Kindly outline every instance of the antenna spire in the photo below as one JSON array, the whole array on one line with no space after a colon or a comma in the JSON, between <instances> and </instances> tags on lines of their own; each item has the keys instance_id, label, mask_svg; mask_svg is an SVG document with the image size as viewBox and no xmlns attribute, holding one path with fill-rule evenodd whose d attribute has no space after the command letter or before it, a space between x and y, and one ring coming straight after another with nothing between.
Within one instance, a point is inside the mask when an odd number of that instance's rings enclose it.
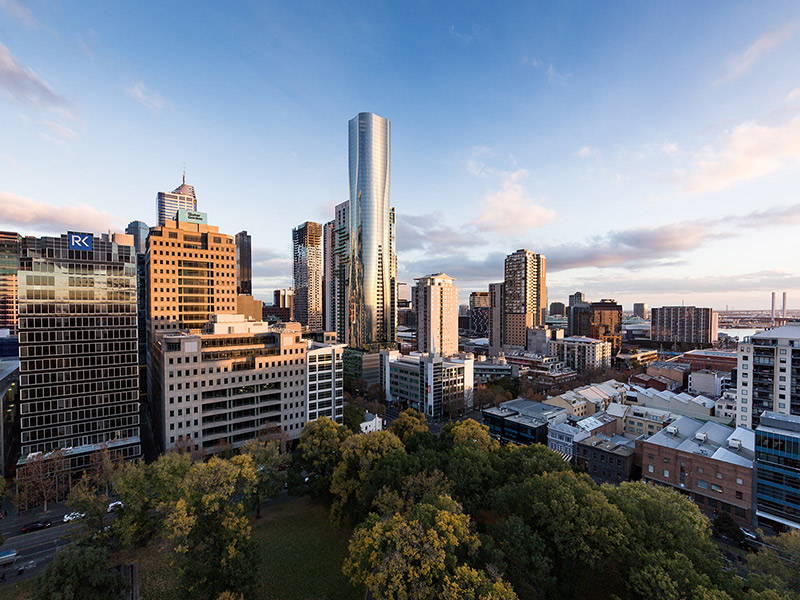
<instances>
[{"instance_id":1,"label":"antenna spire","mask_svg":"<svg viewBox=\"0 0 800 600\"><path fill-rule=\"evenodd\" d=\"M185 181L186 165L184 161L183 172L183 183L185 186Z\"/></svg>"}]
</instances>

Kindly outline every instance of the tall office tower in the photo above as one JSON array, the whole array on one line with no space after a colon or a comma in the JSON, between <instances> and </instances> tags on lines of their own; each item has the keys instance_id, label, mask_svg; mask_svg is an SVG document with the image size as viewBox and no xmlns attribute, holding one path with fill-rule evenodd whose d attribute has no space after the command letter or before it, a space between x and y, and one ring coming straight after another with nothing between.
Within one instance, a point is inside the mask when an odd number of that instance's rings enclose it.
<instances>
[{"instance_id":1,"label":"tall office tower","mask_svg":"<svg viewBox=\"0 0 800 600\"><path fill-rule=\"evenodd\" d=\"M347 294L348 287L347 283L350 271L349 264L349 201L336 205L335 210L335 218L333 222L332 241L333 252L332 263L331 288L330 296L332 313L331 320L333 328L337 333L337 341L347 343L348 322L349 320Z\"/></svg>"},{"instance_id":2,"label":"tall office tower","mask_svg":"<svg viewBox=\"0 0 800 600\"><path fill-rule=\"evenodd\" d=\"M65 450L66 468L80 470L90 466L90 455L104 445L122 457L132 459L141 456L139 421L136 297L136 259L134 248L87 234L68 233L58 237L26 238L22 241L19 277L20 393L20 458L16 466L23 469L28 455L38 452L47 453L59 448Z\"/></svg>"},{"instance_id":3,"label":"tall office tower","mask_svg":"<svg viewBox=\"0 0 800 600\"><path fill-rule=\"evenodd\" d=\"M347 283L348 314L346 339L351 348L368 351L396 345L396 264L394 230L394 211L390 205L391 156L390 145L390 121L371 113L360 113L349 122L349 275Z\"/></svg>"},{"instance_id":4,"label":"tall office tower","mask_svg":"<svg viewBox=\"0 0 800 600\"><path fill-rule=\"evenodd\" d=\"M452 284L454 279L443 273L438 273L415 279L416 283L413 289L413 305L416 313L417 331L417 346L419 352L449 356L457 355L458 349L458 288Z\"/></svg>"},{"instance_id":5,"label":"tall office tower","mask_svg":"<svg viewBox=\"0 0 800 600\"><path fill-rule=\"evenodd\" d=\"M612 353L615 355L620 350L621 344L622 307L612 299L602 299L600 302L591 302L591 317L589 337L595 339L611 343L612 348Z\"/></svg>"},{"instance_id":6,"label":"tall office tower","mask_svg":"<svg viewBox=\"0 0 800 600\"><path fill-rule=\"evenodd\" d=\"M194 187L185 183L185 172L184 172L182 185L177 188L170 193L160 191L157 195L157 226L162 227L169 221L175 221L178 210L183 210L193 212L197 212L197 201Z\"/></svg>"},{"instance_id":7,"label":"tall office tower","mask_svg":"<svg viewBox=\"0 0 800 600\"><path fill-rule=\"evenodd\" d=\"M168 330L202 329L212 314L236 313L236 256L234 240L232 236L219 233L219 227L208 225L206 214L179 210L176 215L177 220L169 220L162 226L151 228L146 263L148 298L148 330L150 337L148 348L152 347L155 332Z\"/></svg>"},{"instance_id":8,"label":"tall office tower","mask_svg":"<svg viewBox=\"0 0 800 600\"><path fill-rule=\"evenodd\" d=\"M504 302L505 320L503 334L503 344L508 346L525 347L527 343L527 328L544 325L546 305L546 256L521 249L505 257L505 263Z\"/></svg>"},{"instance_id":9,"label":"tall office tower","mask_svg":"<svg viewBox=\"0 0 800 600\"><path fill-rule=\"evenodd\" d=\"M756 466L755 470L756 512L759 525L766 523L778 530L800 530L800 511L798 499L800 495L800 415L767 411L761 414L760 422L755 431L755 448Z\"/></svg>"},{"instance_id":10,"label":"tall office tower","mask_svg":"<svg viewBox=\"0 0 800 600\"><path fill-rule=\"evenodd\" d=\"M567 336L573 336L590 337L590 331L592 315L591 303L585 302L577 302L569 305L566 310L568 319L567 332ZM571 296L570 301L573 301Z\"/></svg>"},{"instance_id":11,"label":"tall office tower","mask_svg":"<svg viewBox=\"0 0 800 600\"><path fill-rule=\"evenodd\" d=\"M569 306L572 306L584 303L586 302L585 295L583 292L578 291L573 294L569 296Z\"/></svg>"},{"instance_id":12,"label":"tall office tower","mask_svg":"<svg viewBox=\"0 0 800 600\"><path fill-rule=\"evenodd\" d=\"M649 315L649 308L647 303L633 303L633 316L642 319L647 319Z\"/></svg>"},{"instance_id":13,"label":"tall office tower","mask_svg":"<svg viewBox=\"0 0 800 600\"><path fill-rule=\"evenodd\" d=\"M333 283L334 263L334 221L329 221L322 226L323 236L323 277L322 284L323 306L323 327L325 331L335 331L335 307L333 291L334 287Z\"/></svg>"},{"instance_id":14,"label":"tall office tower","mask_svg":"<svg viewBox=\"0 0 800 600\"><path fill-rule=\"evenodd\" d=\"M252 265L251 236L245 231L241 231L235 235L236 255L236 278L237 294L242 295L252 295Z\"/></svg>"},{"instance_id":15,"label":"tall office tower","mask_svg":"<svg viewBox=\"0 0 800 600\"><path fill-rule=\"evenodd\" d=\"M562 317L566 316L566 308L563 302L551 302L550 305L549 312L550 316L557 316Z\"/></svg>"},{"instance_id":16,"label":"tall office tower","mask_svg":"<svg viewBox=\"0 0 800 600\"><path fill-rule=\"evenodd\" d=\"M490 306L489 321L489 352L491 356L499 356L503 351L503 339L505 312L504 307L504 300L505 296L503 283L493 283L489 285Z\"/></svg>"},{"instance_id":17,"label":"tall office tower","mask_svg":"<svg viewBox=\"0 0 800 600\"><path fill-rule=\"evenodd\" d=\"M338 424L343 424L343 408L344 404L343 385L343 344L333 344L314 341L310 341L306 353L306 379L305 384L306 406L306 421L313 421L325 415Z\"/></svg>"},{"instance_id":18,"label":"tall office tower","mask_svg":"<svg viewBox=\"0 0 800 600\"><path fill-rule=\"evenodd\" d=\"M481 335L488 335L489 331L489 317L491 305L490 292L473 292L470 294L469 305L470 329Z\"/></svg>"},{"instance_id":19,"label":"tall office tower","mask_svg":"<svg viewBox=\"0 0 800 600\"><path fill-rule=\"evenodd\" d=\"M150 228L147 224L141 221L131 221L125 229L125 233L134 237L134 246L136 254L145 254L146 252L147 237L148 237Z\"/></svg>"},{"instance_id":20,"label":"tall office tower","mask_svg":"<svg viewBox=\"0 0 800 600\"><path fill-rule=\"evenodd\" d=\"M295 303L295 318L303 326L312 330L321 330L323 326L323 308L322 285L323 271L322 248L322 226L318 223L306 222L293 229L292 233L293 243L293 264Z\"/></svg>"},{"instance_id":21,"label":"tall office tower","mask_svg":"<svg viewBox=\"0 0 800 600\"><path fill-rule=\"evenodd\" d=\"M682 343L700 345L709 345L717 342L718 332L718 315L713 309L690 306L668 306L651 309L651 340L666 343Z\"/></svg>"},{"instance_id":22,"label":"tall office tower","mask_svg":"<svg viewBox=\"0 0 800 600\"><path fill-rule=\"evenodd\" d=\"M11 335L16 335L18 310L18 283L17 273L19 268L20 246L21 236L15 232L0 232L0 329L9 329Z\"/></svg>"}]
</instances>

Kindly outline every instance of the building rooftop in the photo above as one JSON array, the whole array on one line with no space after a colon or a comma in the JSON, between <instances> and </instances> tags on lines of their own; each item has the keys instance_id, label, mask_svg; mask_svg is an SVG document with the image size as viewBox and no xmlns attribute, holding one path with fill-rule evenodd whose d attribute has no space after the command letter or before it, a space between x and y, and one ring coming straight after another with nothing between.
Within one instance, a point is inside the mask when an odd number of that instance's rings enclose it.
<instances>
[{"instance_id":1,"label":"building rooftop","mask_svg":"<svg viewBox=\"0 0 800 600\"><path fill-rule=\"evenodd\" d=\"M616 436L610 437L603 434L596 434L588 437L576 443L585 446L589 446L603 450L620 456L629 457L635 453L635 448L631 446L630 441L620 436Z\"/></svg>"},{"instance_id":2,"label":"building rooftop","mask_svg":"<svg viewBox=\"0 0 800 600\"><path fill-rule=\"evenodd\" d=\"M800 433L800 415L792 415L776 413L771 411L764 411L760 417L760 423L756 430L777 433L783 433L787 430Z\"/></svg>"},{"instance_id":3,"label":"building rooftop","mask_svg":"<svg viewBox=\"0 0 800 600\"><path fill-rule=\"evenodd\" d=\"M750 429L739 427L735 429L713 422L703 422L687 417L680 417L669 426L648 438L645 442L675 449L680 451L704 456L725 462L752 468L755 457L755 433Z\"/></svg>"},{"instance_id":4,"label":"building rooftop","mask_svg":"<svg viewBox=\"0 0 800 600\"><path fill-rule=\"evenodd\" d=\"M751 340L780 339L800 339L800 323L792 323L777 327L757 333L751 336Z\"/></svg>"}]
</instances>

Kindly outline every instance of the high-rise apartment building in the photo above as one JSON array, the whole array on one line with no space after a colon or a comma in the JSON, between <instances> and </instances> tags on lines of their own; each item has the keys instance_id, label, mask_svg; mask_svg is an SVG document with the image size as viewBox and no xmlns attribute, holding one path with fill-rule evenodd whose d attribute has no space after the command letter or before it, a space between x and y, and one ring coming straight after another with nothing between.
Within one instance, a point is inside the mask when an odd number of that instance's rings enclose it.
<instances>
[{"instance_id":1,"label":"high-rise apartment building","mask_svg":"<svg viewBox=\"0 0 800 600\"><path fill-rule=\"evenodd\" d=\"M417 333L417 347L419 352L449 356L455 355L458 351L458 288L453 285L453 279L442 272L414 280L417 282L413 289L413 305L416 313Z\"/></svg>"},{"instance_id":2,"label":"high-rise apartment building","mask_svg":"<svg viewBox=\"0 0 800 600\"><path fill-rule=\"evenodd\" d=\"M411 294L410 289L408 283L398 282L396 286L398 309L405 308L411 308L412 304L411 299Z\"/></svg>"},{"instance_id":3,"label":"high-rise apartment building","mask_svg":"<svg viewBox=\"0 0 800 600\"><path fill-rule=\"evenodd\" d=\"M181 210L176 213L177 220L167 220L165 224L151 229L146 263L150 346L156 332L168 330L199 329L203 328L212 314L236 313L236 251L233 237L220 233L218 227L208 225L206 214Z\"/></svg>"},{"instance_id":4,"label":"high-rise apartment building","mask_svg":"<svg viewBox=\"0 0 800 600\"><path fill-rule=\"evenodd\" d=\"M584 292L576 291L575 293L569 296L568 306L573 306L587 302L586 301Z\"/></svg>"},{"instance_id":5,"label":"high-rise apartment building","mask_svg":"<svg viewBox=\"0 0 800 600\"><path fill-rule=\"evenodd\" d=\"M323 272L322 285L323 307L323 327L325 331L336 331L335 317L336 311L333 293L334 288L333 284L334 262L334 221L330 221L322 225L323 237Z\"/></svg>"},{"instance_id":6,"label":"high-rise apartment building","mask_svg":"<svg viewBox=\"0 0 800 600\"><path fill-rule=\"evenodd\" d=\"M572 295L570 298L570 305L566 308L568 320L567 331L567 336L576 336L589 337L591 328L592 314L591 304L588 302L572 302Z\"/></svg>"},{"instance_id":7,"label":"high-rise apartment building","mask_svg":"<svg viewBox=\"0 0 800 600\"><path fill-rule=\"evenodd\" d=\"M295 317L298 322L305 327L312 330L323 330L323 297L322 293L323 267L322 234L322 224L311 222L306 222L293 229L293 263L294 283Z\"/></svg>"},{"instance_id":8,"label":"high-rise apartment building","mask_svg":"<svg viewBox=\"0 0 800 600\"><path fill-rule=\"evenodd\" d=\"M504 283L493 283L489 285L490 306L489 319L489 354L492 356L499 356L503 351L503 332L505 319L504 302Z\"/></svg>"},{"instance_id":9,"label":"high-rise apartment building","mask_svg":"<svg viewBox=\"0 0 800 600\"><path fill-rule=\"evenodd\" d=\"M177 188L170 193L160 191L157 195L157 226L164 226L169 221L175 221L178 210L183 210L193 212L197 212L197 201L194 187L186 184L184 172L182 185Z\"/></svg>"},{"instance_id":10,"label":"high-rise apartment building","mask_svg":"<svg viewBox=\"0 0 800 600\"><path fill-rule=\"evenodd\" d=\"M0 232L0 329L8 329L12 335L16 335L18 310L18 276L21 236L15 232Z\"/></svg>"},{"instance_id":11,"label":"high-rise apartment building","mask_svg":"<svg viewBox=\"0 0 800 600\"><path fill-rule=\"evenodd\" d=\"M591 317L589 333L589 337L610 343L612 347L612 353L615 354L620 350L621 344L622 308L614 299L604 299L598 302L592 302L590 306L591 310Z\"/></svg>"},{"instance_id":12,"label":"high-rise apartment building","mask_svg":"<svg viewBox=\"0 0 800 600\"><path fill-rule=\"evenodd\" d=\"M328 295L331 309L330 323L328 329L337 331L337 341L347 343L349 315L348 310L348 287L347 283L350 270L349 266L350 260L349 209L350 203L346 201L339 204L335 207L335 217L331 224L331 240L332 254L330 262L331 274L329 286L330 290Z\"/></svg>"},{"instance_id":13,"label":"high-rise apartment building","mask_svg":"<svg viewBox=\"0 0 800 600\"><path fill-rule=\"evenodd\" d=\"M70 233L58 237L26 238L22 241L19 276L20 393L19 397L20 457L17 466L23 468L29 454L63 449L67 460L66 468L79 470L90 466L90 454L104 445L119 456L132 459L141 456L139 420L136 297L136 255L132 247L83 233Z\"/></svg>"},{"instance_id":14,"label":"high-rise apartment building","mask_svg":"<svg viewBox=\"0 0 800 600\"><path fill-rule=\"evenodd\" d=\"M572 336L561 339L551 339L548 343L550 356L555 356L567 366L579 372L607 369L611 367L611 354L612 348L611 343L581 336Z\"/></svg>"},{"instance_id":15,"label":"high-rise apartment building","mask_svg":"<svg viewBox=\"0 0 800 600\"><path fill-rule=\"evenodd\" d=\"M566 306L561 302L551 302L550 305L549 312L550 316L557 316L562 317L566 316Z\"/></svg>"},{"instance_id":16,"label":"high-rise apartment building","mask_svg":"<svg viewBox=\"0 0 800 600\"><path fill-rule=\"evenodd\" d=\"M653 308L651 312L651 340L666 343L682 343L700 345L711 345L717 341L718 331L718 315L713 309L690 306L667 306L659 308Z\"/></svg>"},{"instance_id":17,"label":"high-rise apartment building","mask_svg":"<svg viewBox=\"0 0 800 600\"><path fill-rule=\"evenodd\" d=\"M633 316L642 319L647 319L649 316L649 308L647 303L633 303Z\"/></svg>"},{"instance_id":18,"label":"high-rise apartment building","mask_svg":"<svg viewBox=\"0 0 800 600\"><path fill-rule=\"evenodd\" d=\"M147 246L146 246L150 228L147 224L142 221L131 221L125 229L125 233L134 237L134 247L136 254L145 254Z\"/></svg>"},{"instance_id":19,"label":"high-rise apartment building","mask_svg":"<svg viewBox=\"0 0 800 600\"><path fill-rule=\"evenodd\" d=\"M235 237L236 255L236 278L237 294L242 295L252 295L252 243L251 236L245 231L238 232Z\"/></svg>"},{"instance_id":20,"label":"high-rise apartment building","mask_svg":"<svg viewBox=\"0 0 800 600\"><path fill-rule=\"evenodd\" d=\"M489 331L489 317L491 306L490 292L473 292L470 294L469 305L470 329L480 335L488 335Z\"/></svg>"},{"instance_id":21,"label":"high-rise apartment building","mask_svg":"<svg viewBox=\"0 0 800 600\"><path fill-rule=\"evenodd\" d=\"M349 122L349 259L347 283L347 298L348 312L346 341L351 348L362 350L374 350L395 345L397 316L396 289L395 220L394 211L390 204L391 158L391 134L389 121L372 113L360 113Z\"/></svg>"},{"instance_id":22,"label":"high-rise apartment building","mask_svg":"<svg viewBox=\"0 0 800 600\"><path fill-rule=\"evenodd\" d=\"M525 347L527 342L527 328L544 325L546 306L546 259L544 255L521 249L505 257L504 304L504 323L502 344L506 346Z\"/></svg>"},{"instance_id":23,"label":"high-rise apartment building","mask_svg":"<svg viewBox=\"0 0 800 600\"><path fill-rule=\"evenodd\" d=\"M343 388L343 344L330 344L310 341L306 354L306 421L313 421L321 417L326 416L338 424L343 424L343 407L344 403Z\"/></svg>"}]
</instances>

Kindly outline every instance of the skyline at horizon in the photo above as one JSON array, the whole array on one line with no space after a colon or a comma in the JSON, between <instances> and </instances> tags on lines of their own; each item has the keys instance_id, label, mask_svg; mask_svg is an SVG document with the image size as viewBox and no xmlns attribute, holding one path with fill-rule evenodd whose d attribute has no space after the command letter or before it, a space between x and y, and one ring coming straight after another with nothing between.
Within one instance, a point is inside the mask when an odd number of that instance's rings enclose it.
<instances>
[{"instance_id":1,"label":"skyline at horizon","mask_svg":"<svg viewBox=\"0 0 800 600\"><path fill-rule=\"evenodd\" d=\"M393 205L397 212L398 282L442 271L455 279L464 305L470 293L502 280L504 257L522 247L548 256L548 304L581 289L592 300L613 297L628 309L635 302L769 310L771 292L788 292L790 311L800 292L791 227L800 223L796 181L800 171L800 41L800 11L790 2L776 3L769 15L743 3L716 9L691 4L602 8L580 3L563 7L500 6L492 10L476 5L459 12L422 5L380 5L352 20L354 8L309 3L298 7L250 4L222 8L203 4L117 8L96 3L73 7L4 0L0 1L0 112L11 142L0 155L0 228L28 235L53 235L69 230L122 231L130 220L155 225L155 195L177 188L184 161L201 210L229 236L246 229L253 239L253 294L269 301L273 290L292 284L292 228L303 222L333 220L333 206L347 199L347 120L368 109L392 121ZM205 43L187 44L169 25L178 21Z\"/></svg>"}]
</instances>

